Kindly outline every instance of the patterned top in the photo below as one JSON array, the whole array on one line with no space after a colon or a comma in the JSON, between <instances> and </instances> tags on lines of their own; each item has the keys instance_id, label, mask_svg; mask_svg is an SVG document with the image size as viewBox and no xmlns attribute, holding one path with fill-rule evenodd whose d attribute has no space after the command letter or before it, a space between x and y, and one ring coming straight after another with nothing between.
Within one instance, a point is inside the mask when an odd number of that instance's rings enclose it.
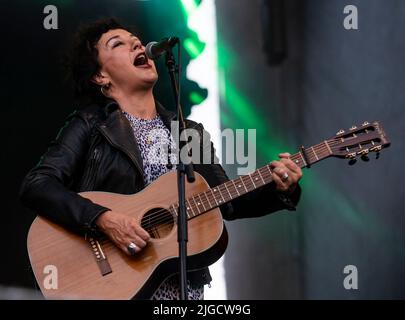
<instances>
[{"instance_id":1,"label":"patterned top","mask_svg":"<svg viewBox=\"0 0 405 320\"><path fill-rule=\"evenodd\" d=\"M143 163L144 181L146 186L163 174L175 169L172 163L177 163L177 158L175 153L171 153L170 150L175 150L176 146L175 142L169 130L164 124L161 118L158 114L152 119L140 119L123 111L123 113L129 121L133 130L141 155ZM177 274L166 279L155 292L151 298L153 300L180 300L180 288ZM201 286L193 289L188 281L188 296L190 300L202 300L204 288Z\"/></svg>"},{"instance_id":2,"label":"patterned top","mask_svg":"<svg viewBox=\"0 0 405 320\"><path fill-rule=\"evenodd\" d=\"M152 119L143 119L137 118L125 112L123 112L129 121L133 130L141 155L143 163L144 179L145 185L148 185L161 175L174 169L175 167L169 165L178 161L175 153L170 153L170 158L168 155L170 151L175 149L176 145L174 140L168 128L164 124L159 115L157 115Z\"/></svg>"}]
</instances>

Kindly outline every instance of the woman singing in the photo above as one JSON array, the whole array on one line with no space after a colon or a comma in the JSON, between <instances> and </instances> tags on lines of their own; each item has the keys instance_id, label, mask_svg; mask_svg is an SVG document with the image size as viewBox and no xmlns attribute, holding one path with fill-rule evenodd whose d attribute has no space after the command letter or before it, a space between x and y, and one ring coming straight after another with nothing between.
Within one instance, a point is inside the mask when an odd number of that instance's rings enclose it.
<instances>
[{"instance_id":1,"label":"woman singing","mask_svg":"<svg viewBox=\"0 0 405 320\"><path fill-rule=\"evenodd\" d=\"M156 141L150 138L150 132L157 129L162 134L156 139L165 143L171 151L177 149L170 131L171 121L176 121L176 115L166 109L155 100L152 89L159 78L154 63L145 54L145 48L139 38L113 19L104 19L81 28L76 35L71 60L71 72L77 97L82 101L86 101L81 108L70 115L54 141L50 145L37 166L32 169L24 179L21 190L21 198L24 204L52 221L81 234L102 233L109 237L116 246L128 255L136 255L148 245L150 234L141 227L135 219L127 215L100 205L78 195L82 191L103 191L124 194L133 194L139 192L161 175L176 169L175 165L155 161L152 150ZM274 182L219 207L225 220L260 216L283 209L293 210L298 201L300 194L298 183L302 175L300 168L289 159L289 153L280 154L280 160L271 162ZM201 144L201 154L210 154L211 164L194 163L194 170L202 175L212 188L229 180L223 169L217 162L213 145L210 141ZM203 285L211 282L209 272L206 268L188 273L188 289L189 299L203 299ZM150 298L155 299L179 299L179 284L177 276L171 276L165 280ZM204 130L201 124L186 119L187 127L196 129L202 136ZM170 154L171 163L176 164L176 154Z\"/></svg>"}]
</instances>

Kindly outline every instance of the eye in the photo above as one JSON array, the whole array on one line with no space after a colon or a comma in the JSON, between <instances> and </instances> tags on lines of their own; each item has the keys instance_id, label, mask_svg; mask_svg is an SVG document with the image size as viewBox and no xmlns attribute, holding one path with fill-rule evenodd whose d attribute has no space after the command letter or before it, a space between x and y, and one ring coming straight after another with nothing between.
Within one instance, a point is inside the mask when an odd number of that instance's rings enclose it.
<instances>
[{"instance_id":1,"label":"eye","mask_svg":"<svg viewBox=\"0 0 405 320\"><path fill-rule=\"evenodd\" d=\"M119 41L118 41L114 43L112 47L113 48L117 47L123 44L123 42Z\"/></svg>"}]
</instances>

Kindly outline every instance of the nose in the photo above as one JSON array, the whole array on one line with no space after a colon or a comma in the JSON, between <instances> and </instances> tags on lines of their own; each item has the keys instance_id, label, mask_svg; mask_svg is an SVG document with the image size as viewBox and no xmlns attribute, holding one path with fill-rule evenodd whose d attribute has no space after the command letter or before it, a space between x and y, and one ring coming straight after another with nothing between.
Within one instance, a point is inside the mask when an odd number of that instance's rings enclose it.
<instances>
[{"instance_id":1,"label":"nose","mask_svg":"<svg viewBox=\"0 0 405 320\"><path fill-rule=\"evenodd\" d=\"M140 48L142 48L142 45L140 41L138 40L140 39L134 39L132 45L132 50L135 51Z\"/></svg>"}]
</instances>

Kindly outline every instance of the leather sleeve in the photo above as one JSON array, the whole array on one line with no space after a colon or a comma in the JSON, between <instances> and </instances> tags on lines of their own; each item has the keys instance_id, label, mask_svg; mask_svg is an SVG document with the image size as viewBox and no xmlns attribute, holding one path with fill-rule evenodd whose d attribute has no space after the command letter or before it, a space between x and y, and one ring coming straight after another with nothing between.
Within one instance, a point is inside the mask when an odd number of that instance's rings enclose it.
<instances>
[{"instance_id":1,"label":"leather sleeve","mask_svg":"<svg viewBox=\"0 0 405 320\"><path fill-rule=\"evenodd\" d=\"M277 211L285 209L290 210L294 210L299 200L301 193L301 189L299 185L292 195L288 196L277 191L273 182L254 191L239 197L224 205L220 206L221 212L225 220L232 220L241 218L258 217ZM217 158L213 144L209 138L204 140L202 146L202 155L210 158L201 160L212 164L201 164L195 165L195 170L203 176L211 187L213 187L230 180L229 179ZM198 124L206 136L209 137L209 133L203 129L203 125Z\"/></svg>"},{"instance_id":2,"label":"leather sleeve","mask_svg":"<svg viewBox=\"0 0 405 320\"><path fill-rule=\"evenodd\" d=\"M46 217L57 223L79 232L91 232L94 219L100 214L108 209L99 205L95 204L89 200L82 197L68 188L73 183L74 175L78 172L82 172L87 152L91 130L90 126L86 119L77 114L73 114L68 118L66 123L40 160L37 166L32 169L27 175L23 181L20 191L20 198L23 204L33 210L38 214Z\"/></svg>"}]
</instances>

